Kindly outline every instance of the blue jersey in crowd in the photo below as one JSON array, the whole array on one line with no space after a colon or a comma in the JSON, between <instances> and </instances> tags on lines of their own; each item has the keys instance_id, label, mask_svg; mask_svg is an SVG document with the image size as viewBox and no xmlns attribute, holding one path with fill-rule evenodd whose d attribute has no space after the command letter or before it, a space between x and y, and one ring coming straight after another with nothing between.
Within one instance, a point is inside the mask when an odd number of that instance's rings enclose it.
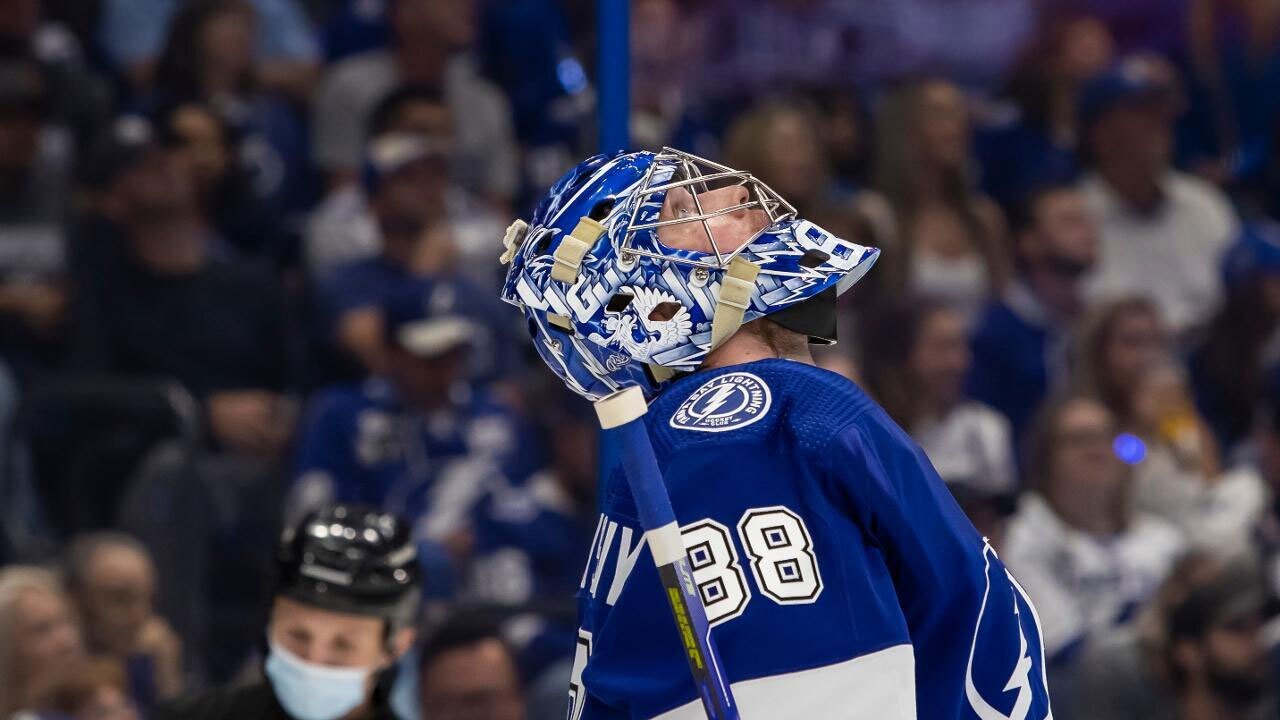
<instances>
[{"instance_id":1,"label":"blue jersey in crowd","mask_svg":"<svg viewBox=\"0 0 1280 720\"><path fill-rule=\"evenodd\" d=\"M527 476L511 476L489 459L479 458L450 464L443 472L433 495L435 501L418 529L420 537L440 543L461 532L467 532L471 539L461 590L464 599L482 604L515 607L569 600L576 591L581 568L591 540L595 522L594 511L572 495L551 469L541 469Z\"/></svg>"},{"instance_id":2,"label":"blue jersey in crowd","mask_svg":"<svg viewBox=\"0 0 1280 720\"><path fill-rule=\"evenodd\" d=\"M649 427L723 664L744 718L786 719L1045 718L1050 714L1039 625L1031 604L988 544L970 525L921 451L867 396L846 379L801 363L772 359L695 374L676 382L653 403L648 414ZM570 720L629 718L695 719L704 717L626 482L616 471L602 490L602 513L578 595L581 616L570 696Z\"/></svg>"},{"instance_id":3,"label":"blue jersey in crowd","mask_svg":"<svg viewBox=\"0 0 1280 720\"><path fill-rule=\"evenodd\" d=\"M500 465L511 464L524 453L518 452L521 431L512 413L480 391L461 386L455 404L430 414L419 413L400 402L389 382L373 379L359 385L343 385L320 392L312 403L301 437L294 484L289 502L292 512L330 502L367 503L396 513L413 522L427 514L432 486L446 464L466 458L491 458Z\"/></svg>"},{"instance_id":4,"label":"blue jersey in crowd","mask_svg":"<svg viewBox=\"0 0 1280 720\"><path fill-rule=\"evenodd\" d=\"M482 460L454 463L442 473L431 509L419 527L419 537L441 547L462 532L470 537L470 551L460 567L451 568L461 575L446 582L464 602L506 609L519 621L512 624L512 639L523 674L531 679L555 661L572 657L575 639L573 600L595 528L594 505L574 495L551 469L542 469L525 478L510 479L491 462Z\"/></svg>"},{"instance_id":5,"label":"blue jersey in crowd","mask_svg":"<svg viewBox=\"0 0 1280 720\"><path fill-rule=\"evenodd\" d=\"M469 595L479 601L511 605L573 597L582 565L592 537L592 517L581 513L550 472L538 472L523 485L498 488L482 497L471 514L475 545L467 585Z\"/></svg>"}]
</instances>

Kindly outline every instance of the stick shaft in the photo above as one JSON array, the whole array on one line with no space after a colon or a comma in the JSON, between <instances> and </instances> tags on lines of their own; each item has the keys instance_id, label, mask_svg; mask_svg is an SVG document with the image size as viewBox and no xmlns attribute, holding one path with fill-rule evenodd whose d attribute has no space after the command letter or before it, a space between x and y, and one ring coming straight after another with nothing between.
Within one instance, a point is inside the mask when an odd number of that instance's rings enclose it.
<instances>
[{"instance_id":1,"label":"stick shaft","mask_svg":"<svg viewBox=\"0 0 1280 720\"><path fill-rule=\"evenodd\" d=\"M739 714L723 671L723 666L711 635L710 628L684 547L678 524L643 419L643 397L639 396L639 407L633 407L630 415L611 419L621 424L613 424L605 418L606 411L598 406L606 432L614 436L623 466L652 555L664 588L699 697L709 720L738 720Z\"/></svg>"}]
</instances>

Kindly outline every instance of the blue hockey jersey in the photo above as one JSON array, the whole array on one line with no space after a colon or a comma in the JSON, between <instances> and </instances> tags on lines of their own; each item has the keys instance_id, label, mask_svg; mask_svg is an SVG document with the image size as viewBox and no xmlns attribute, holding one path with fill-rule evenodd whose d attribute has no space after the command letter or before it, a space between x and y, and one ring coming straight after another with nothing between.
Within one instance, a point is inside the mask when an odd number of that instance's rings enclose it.
<instances>
[{"instance_id":1,"label":"blue hockey jersey","mask_svg":"<svg viewBox=\"0 0 1280 720\"><path fill-rule=\"evenodd\" d=\"M573 597L595 525L594 513L571 495L551 469L540 470L530 477L510 481L491 463L459 463L444 472L434 504L425 524L425 539L442 543L463 530L470 536L470 551L460 564L461 577L451 583L456 589L454 600L504 610L518 621L507 625L507 638L516 651L522 673L530 680L553 664L573 656L576 634Z\"/></svg>"},{"instance_id":2,"label":"blue hockey jersey","mask_svg":"<svg viewBox=\"0 0 1280 720\"><path fill-rule=\"evenodd\" d=\"M1050 715L1039 626L1033 606L991 548L965 518L919 448L856 385L832 373L788 360L764 360L695 374L675 382L650 407L647 422L723 664L718 670L730 681L745 720L1044 719ZM618 470L602 488L602 511L578 595L581 621L570 694L569 720L638 718L695 719L704 718L625 477Z\"/></svg>"},{"instance_id":3,"label":"blue hockey jersey","mask_svg":"<svg viewBox=\"0 0 1280 720\"><path fill-rule=\"evenodd\" d=\"M470 458L487 460L514 472L527 472L526 466L537 463L521 446L527 442L514 414L479 390L460 385L454 405L426 416L400 403L392 386L386 381L375 379L356 385L341 385L320 392L312 403L303 424L298 451L295 478L288 502L291 514L329 502L353 502L371 504L415 522L426 516L431 500L431 490L443 469L453 462Z\"/></svg>"}]
</instances>

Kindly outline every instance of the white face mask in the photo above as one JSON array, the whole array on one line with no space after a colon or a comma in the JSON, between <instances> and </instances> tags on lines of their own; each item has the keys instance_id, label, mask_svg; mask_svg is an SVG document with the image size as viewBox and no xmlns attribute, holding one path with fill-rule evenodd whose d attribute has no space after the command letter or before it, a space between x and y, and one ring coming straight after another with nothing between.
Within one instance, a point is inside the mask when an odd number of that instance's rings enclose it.
<instances>
[{"instance_id":1,"label":"white face mask","mask_svg":"<svg viewBox=\"0 0 1280 720\"><path fill-rule=\"evenodd\" d=\"M265 672L280 703L287 713L298 720L336 720L348 714L366 700L369 677L376 668L346 668L322 666L307 662L270 640Z\"/></svg>"}]
</instances>

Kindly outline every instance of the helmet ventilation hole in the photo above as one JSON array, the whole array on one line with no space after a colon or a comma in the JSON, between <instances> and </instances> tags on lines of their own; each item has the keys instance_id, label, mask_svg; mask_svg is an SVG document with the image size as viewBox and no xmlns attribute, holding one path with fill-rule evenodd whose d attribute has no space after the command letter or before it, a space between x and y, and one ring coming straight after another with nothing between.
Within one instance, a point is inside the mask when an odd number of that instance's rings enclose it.
<instances>
[{"instance_id":1,"label":"helmet ventilation hole","mask_svg":"<svg viewBox=\"0 0 1280 720\"><path fill-rule=\"evenodd\" d=\"M612 296L605 307L606 313L612 313L614 314L623 312L631 303L636 297L631 293L619 291Z\"/></svg>"},{"instance_id":2,"label":"helmet ventilation hole","mask_svg":"<svg viewBox=\"0 0 1280 720\"><path fill-rule=\"evenodd\" d=\"M815 268L823 264L829 260L831 256L827 253L823 251L814 249L808 249L798 261L799 265L810 269Z\"/></svg>"},{"instance_id":3,"label":"helmet ventilation hole","mask_svg":"<svg viewBox=\"0 0 1280 720\"><path fill-rule=\"evenodd\" d=\"M648 316L648 320L658 322L670 320L676 316L683 306L676 302L668 301L657 304L651 311Z\"/></svg>"}]
</instances>

